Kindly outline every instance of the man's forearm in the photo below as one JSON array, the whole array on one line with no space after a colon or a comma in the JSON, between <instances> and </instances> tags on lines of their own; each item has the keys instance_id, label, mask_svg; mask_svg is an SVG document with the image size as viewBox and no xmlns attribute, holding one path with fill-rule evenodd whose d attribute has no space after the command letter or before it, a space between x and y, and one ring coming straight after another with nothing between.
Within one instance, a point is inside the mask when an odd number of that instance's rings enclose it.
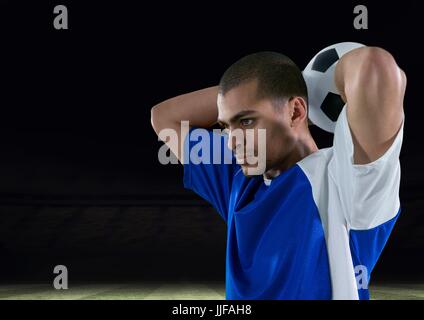
<instances>
[{"instance_id":1,"label":"man's forearm","mask_svg":"<svg viewBox=\"0 0 424 320\"><path fill-rule=\"evenodd\" d=\"M182 121L188 121L191 127L209 128L217 122L218 112L217 108L218 86L214 86L178 96L159 103L151 109L151 123L153 128L161 140L165 142L177 158L183 163L182 141L184 140L188 130L181 130ZM165 141L166 135L161 135L162 130L171 130L177 136L178 140L173 140Z\"/></svg>"},{"instance_id":2,"label":"man's forearm","mask_svg":"<svg viewBox=\"0 0 424 320\"><path fill-rule=\"evenodd\" d=\"M357 75L361 68L364 54L368 49L368 47L362 47L353 50L345 54L338 62L335 71L334 78L337 90L345 103L347 102L346 91L346 82L350 83L350 82L354 80L354 76Z\"/></svg>"},{"instance_id":3,"label":"man's forearm","mask_svg":"<svg viewBox=\"0 0 424 320\"><path fill-rule=\"evenodd\" d=\"M156 120L164 125L167 123L181 123L181 121L189 121L190 126L193 126L207 128L216 123L218 115L217 106L218 86L214 86L174 97L164 101L158 104L152 108L152 118L157 118L152 120L152 121Z\"/></svg>"}]
</instances>

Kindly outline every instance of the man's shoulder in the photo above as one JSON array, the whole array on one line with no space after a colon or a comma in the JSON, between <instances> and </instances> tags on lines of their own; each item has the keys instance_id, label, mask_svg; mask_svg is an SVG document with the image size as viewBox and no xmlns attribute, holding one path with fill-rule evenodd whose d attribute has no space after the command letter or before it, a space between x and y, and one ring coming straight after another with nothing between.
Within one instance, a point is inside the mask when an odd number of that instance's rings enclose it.
<instances>
[{"instance_id":1,"label":"man's shoulder","mask_svg":"<svg viewBox=\"0 0 424 320\"><path fill-rule=\"evenodd\" d=\"M315 186L321 185L327 180L329 164L333 156L333 146L328 148L323 148L311 154L299 161L297 163L312 185Z\"/></svg>"},{"instance_id":2,"label":"man's shoulder","mask_svg":"<svg viewBox=\"0 0 424 320\"><path fill-rule=\"evenodd\" d=\"M303 169L313 170L318 168L323 165L328 165L328 164L332 157L333 153L333 147L328 147L330 148L323 148L318 150L314 152L297 162L298 165Z\"/></svg>"}]
</instances>

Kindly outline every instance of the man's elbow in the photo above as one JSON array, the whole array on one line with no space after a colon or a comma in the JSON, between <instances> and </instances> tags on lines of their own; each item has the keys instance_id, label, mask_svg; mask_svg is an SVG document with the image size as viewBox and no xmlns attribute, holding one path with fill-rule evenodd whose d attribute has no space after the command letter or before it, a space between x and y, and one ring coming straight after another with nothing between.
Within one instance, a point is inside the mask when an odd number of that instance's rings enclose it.
<instances>
[{"instance_id":1,"label":"man's elbow","mask_svg":"<svg viewBox=\"0 0 424 320\"><path fill-rule=\"evenodd\" d=\"M161 116L161 111L159 103L158 105L153 106L151 109L151 124L156 134L158 134L160 130Z\"/></svg>"},{"instance_id":2,"label":"man's elbow","mask_svg":"<svg viewBox=\"0 0 424 320\"><path fill-rule=\"evenodd\" d=\"M365 86L366 88L371 89L373 86L387 88L394 90L398 89L400 92L406 85L406 75L399 67L394 57L385 49L378 47L365 47L361 49L359 64L359 75L358 79L361 85Z\"/></svg>"}]
</instances>

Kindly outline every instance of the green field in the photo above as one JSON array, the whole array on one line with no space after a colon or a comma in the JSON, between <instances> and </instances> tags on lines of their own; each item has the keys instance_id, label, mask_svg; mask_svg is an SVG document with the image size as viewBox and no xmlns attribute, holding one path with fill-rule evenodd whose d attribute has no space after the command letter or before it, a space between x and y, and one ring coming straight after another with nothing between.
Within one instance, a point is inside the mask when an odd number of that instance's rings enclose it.
<instances>
[{"instance_id":1,"label":"green field","mask_svg":"<svg viewBox=\"0 0 424 320\"><path fill-rule=\"evenodd\" d=\"M0 285L0 300L76 300L80 299L87 300L178 300L206 299L221 300L225 298L225 288L223 283L209 283L177 282L173 283L137 283L97 284L89 284L69 285L68 290L56 290L49 284L18 284ZM375 285L370 287L372 300L395 300L402 299L411 300L424 299L424 284L392 283L394 284Z\"/></svg>"}]
</instances>

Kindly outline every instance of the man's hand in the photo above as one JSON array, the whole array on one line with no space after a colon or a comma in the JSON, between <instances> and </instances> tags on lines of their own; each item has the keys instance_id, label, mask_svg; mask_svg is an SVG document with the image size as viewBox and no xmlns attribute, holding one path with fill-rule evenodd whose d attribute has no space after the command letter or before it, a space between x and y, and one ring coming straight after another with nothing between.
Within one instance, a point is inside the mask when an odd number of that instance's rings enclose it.
<instances>
[{"instance_id":1,"label":"man's hand","mask_svg":"<svg viewBox=\"0 0 424 320\"><path fill-rule=\"evenodd\" d=\"M384 49L376 47L364 47L350 51L341 58L337 64L335 72L335 82L340 94L347 104L347 115L354 145L354 164L364 164L373 162L383 155L391 146L401 126L403 119L403 102L406 85L406 75L398 66L392 55Z\"/></svg>"}]
</instances>

